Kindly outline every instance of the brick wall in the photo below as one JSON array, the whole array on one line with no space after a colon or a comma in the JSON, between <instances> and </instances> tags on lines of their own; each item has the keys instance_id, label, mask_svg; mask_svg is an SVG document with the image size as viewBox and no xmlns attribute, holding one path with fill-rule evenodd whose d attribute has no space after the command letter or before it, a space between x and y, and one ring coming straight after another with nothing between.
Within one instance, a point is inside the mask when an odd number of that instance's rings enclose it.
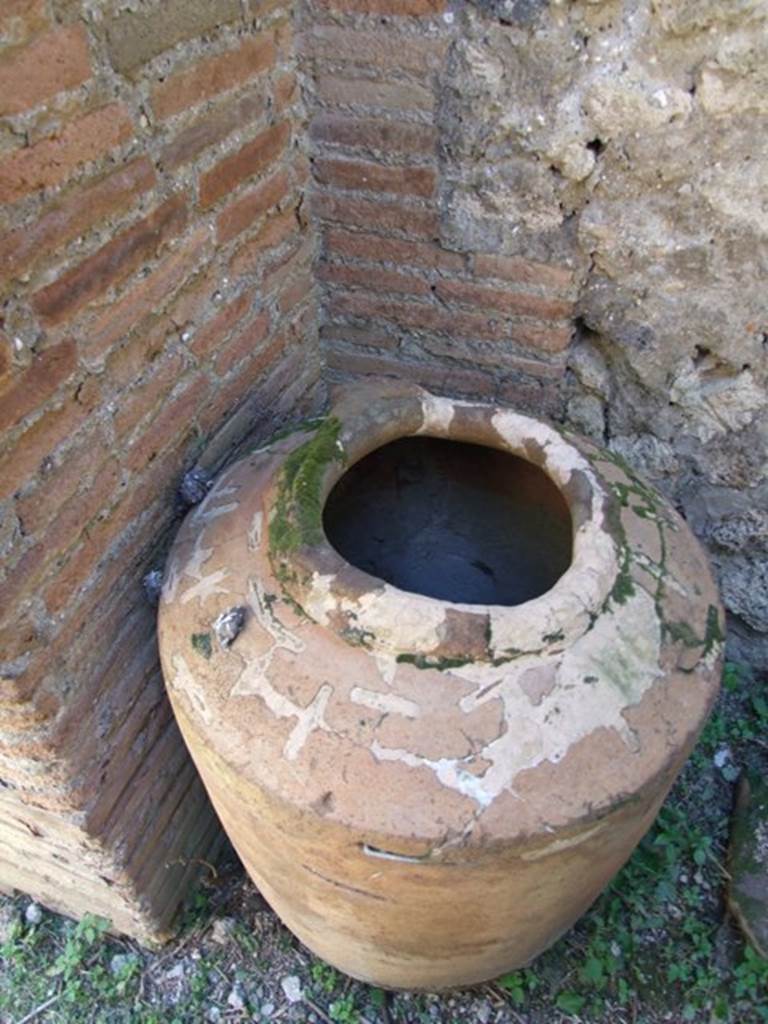
<instances>
[{"instance_id":1,"label":"brick wall","mask_svg":"<svg viewBox=\"0 0 768 1024\"><path fill-rule=\"evenodd\" d=\"M199 463L213 472L247 434L267 434L281 418L316 401L319 370L312 265L314 242L302 200L308 173L305 118L296 82L291 4L262 0L112 0L4 0L0 9L0 694L0 887L19 888L66 912L96 911L112 919L116 928L145 938L163 933L198 859L219 840L217 826L165 703L155 650L153 609L144 601L140 580L162 557L180 511L174 498L183 471Z\"/></svg>"},{"instance_id":2,"label":"brick wall","mask_svg":"<svg viewBox=\"0 0 768 1024\"><path fill-rule=\"evenodd\" d=\"M449 126L440 105L453 84L450 45L459 25L444 0L311 0L305 7L300 44L306 91L312 112L310 131L314 188L312 208L321 229L322 247L317 273L323 288L322 342L330 378L352 379L369 374L406 376L439 392L496 399L520 407L554 414L560 411L566 352L571 339L576 276L571 262L543 263L499 251L490 232L487 252L444 225L444 210L452 202L445 169L452 159Z\"/></svg>"}]
</instances>

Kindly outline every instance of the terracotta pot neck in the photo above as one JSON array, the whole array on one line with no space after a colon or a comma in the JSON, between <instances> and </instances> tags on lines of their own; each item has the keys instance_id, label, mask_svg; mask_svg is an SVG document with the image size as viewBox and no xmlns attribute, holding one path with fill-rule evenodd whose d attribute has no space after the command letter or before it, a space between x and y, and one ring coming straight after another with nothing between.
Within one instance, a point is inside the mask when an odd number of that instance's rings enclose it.
<instances>
[{"instance_id":1,"label":"terracotta pot neck","mask_svg":"<svg viewBox=\"0 0 768 1024\"><path fill-rule=\"evenodd\" d=\"M504 662L525 654L565 647L588 629L614 588L619 577L621 540L609 511L614 499L596 474L582 447L542 421L491 406L435 397L415 387L380 385L373 389L359 387L340 396L327 420L300 437L281 470L270 508L270 548L274 571L286 593L315 621L334 630L346 640L400 660L440 667L477 662ZM468 442L506 451L537 465L557 485L569 508L573 528L571 565L546 593L516 606L454 603L402 590L350 564L331 546L322 527L322 507L335 484L353 464L390 441L416 435Z\"/></svg>"}]
</instances>

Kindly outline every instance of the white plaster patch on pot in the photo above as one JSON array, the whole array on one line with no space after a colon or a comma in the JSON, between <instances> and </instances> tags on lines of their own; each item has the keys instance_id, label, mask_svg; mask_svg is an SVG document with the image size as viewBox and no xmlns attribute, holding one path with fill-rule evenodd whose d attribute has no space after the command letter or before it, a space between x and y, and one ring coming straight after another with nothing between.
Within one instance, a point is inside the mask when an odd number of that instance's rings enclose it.
<instances>
[{"instance_id":1,"label":"white plaster patch on pot","mask_svg":"<svg viewBox=\"0 0 768 1024\"><path fill-rule=\"evenodd\" d=\"M378 642L393 650L421 651L427 654L436 649L441 642L442 628L445 622L445 609L443 603L415 594L407 594L385 583L382 588L363 594L356 600L343 599L340 606L343 611L354 613L356 626L373 634Z\"/></svg>"},{"instance_id":2,"label":"white plaster patch on pot","mask_svg":"<svg viewBox=\"0 0 768 1024\"><path fill-rule=\"evenodd\" d=\"M173 602L177 598L178 589L181 579L181 575L176 558L172 558L169 563L166 569L166 574L161 593L161 601L166 604Z\"/></svg>"},{"instance_id":3,"label":"white plaster patch on pot","mask_svg":"<svg viewBox=\"0 0 768 1024\"><path fill-rule=\"evenodd\" d=\"M253 516L248 533L248 547L250 551L256 551L260 547L263 530L263 511L259 510Z\"/></svg>"},{"instance_id":4,"label":"white plaster patch on pot","mask_svg":"<svg viewBox=\"0 0 768 1024\"><path fill-rule=\"evenodd\" d=\"M273 639L275 647L279 647L296 654L301 653L305 648L304 642L281 623L274 613L266 596L263 584L258 580L250 579L248 585L248 601L257 622L269 635Z\"/></svg>"},{"instance_id":5,"label":"white plaster patch on pot","mask_svg":"<svg viewBox=\"0 0 768 1024\"><path fill-rule=\"evenodd\" d=\"M295 760L298 755L303 748L310 734L316 729L327 730L328 727L324 720L325 709L333 690L332 686L328 683L323 683L312 700L306 708L296 712L298 720L283 749L283 756L288 760Z\"/></svg>"},{"instance_id":6,"label":"white plaster patch on pot","mask_svg":"<svg viewBox=\"0 0 768 1024\"><path fill-rule=\"evenodd\" d=\"M396 659L392 656L386 653L378 651L373 651L372 653L378 670L381 677L387 686L391 686L394 681L398 666Z\"/></svg>"},{"instance_id":7,"label":"white plaster patch on pot","mask_svg":"<svg viewBox=\"0 0 768 1024\"><path fill-rule=\"evenodd\" d=\"M455 404L451 399L432 395L424 395L421 400L423 416L423 424L416 433L420 434L434 432L441 434L447 434L454 416Z\"/></svg>"},{"instance_id":8,"label":"white plaster patch on pot","mask_svg":"<svg viewBox=\"0 0 768 1024\"><path fill-rule=\"evenodd\" d=\"M212 719L211 711L206 701L204 688L197 680L182 654L174 653L171 660L173 673L168 681L171 688L177 693L191 702L202 719L206 724L210 724Z\"/></svg>"},{"instance_id":9,"label":"white plaster patch on pot","mask_svg":"<svg viewBox=\"0 0 768 1024\"><path fill-rule=\"evenodd\" d=\"M227 502L219 505L215 504L222 499L234 494L240 489L236 486L222 486L221 480L197 507L192 514L191 521L195 523L207 523L238 508L239 502Z\"/></svg>"},{"instance_id":10,"label":"white plaster patch on pot","mask_svg":"<svg viewBox=\"0 0 768 1024\"><path fill-rule=\"evenodd\" d=\"M555 840L544 847L522 853L521 858L526 861L535 861L582 844L605 829L609 823L606 819L572 836Z\"/></svg>"},{"instance_id":11,"label":"white plaster patch on pot","mask_svg":"<svg viewBox=\"0 0 768 1024\"><path fill-rule=\"evenodd\" d=\"M384 693L355 686L350 692L350 700L355 703L383 713L401 715L408 718L418 718L421 713L419 705L415 702L392 693Z\"/></svg>"},{"instance_id":12,"label":"white plaster patch on pot","mask_svg":"<svg viewBox=\"0 0 768 1024\"><path fill-rule=\"evenodd\" d=\"M206 575L203 571L203 566L209 559L213 553L213 548L203 546L204 531L197 536L194 550L181 575L186 576L197 581L181 595L181 603L186 604L195 599L203 601L214 595L228 593L227 588L220 585L230 574L229 569L220 569Z\"/></svg>"},{"instance_id":13,"label":"white plaster patch on pot","mask_svg":"<svg viewBox=\"0 0 768 1024\"><path fill-rule=\"evenodd\" d=\"M384 747L375 739L371 747L371 752L377 760L400 762L410 767L426 767L432 770L443 785L473 799L482 807L488 806L493 799L486 789L481 778L463 768L460 759L444 759L430 760L405 749Z\"/></svg>"},{"instance_id":14,"label":"white plaster patch on pot","mask_svg":"<svg viewBox=\"0 0 768 1024\"><path fill-rule=\"evenodd\" d=\"M641 589L613 614L605 614L557 662L555 685L534 705L520 680L532 669L550 671L552 664L535 655L522 658L501 673L481 666L465 666L449 673L476 684L477 690L461 699L459 708L467 714L489 700L502 699L504 706L504 720L515 725L475 753L477 757L490 762L490 767L470 784L461 768L461 759L430 760L408 752L388 750L375 743L371 750L378 758L431 768L442 784L474 798L482 806L487 806L502 792L513 788L516 775L544 762L559 763L572 746L600 728L614 728L631 751L637 749L637 738L622 715L625 710L637 704L662 672L659 666L661 631L653 599Z\"/></svg>"},{"instance_id":15,"label":"white plaster patch on pot","mask_svg":"<svg viewBox=\"0 0 768 1024\"><path fill-rule=\"evenodd\" d=\"M326 682L321 684L310 703L306 707L302 707L275 688L267 676L275 654L280 648L296 655L304 650L304 643L278 621L266 600L264 590L259 581L249 580L248 600L257 624L272 638L273 642L265 654L242 661L243 665L229 696L257 696L262 699L271 713L280 718L297 717L297 722L283 747L283 756L293 761L298 755L312 732L317 729L329 730L324 718L326 706L333 692L332 686Z\"/></svg>"},{"instance_id":16,"label":"white plaster patch on pot","mask_svg":"<svg viewBox=\"0 0 768 1024\"><path fill-rule=\"evenodd\" d=\"M336 598L332 592L332 586L336 577L332 574L322 574L315 572L310 583L302 597L302 605L307 615L321 626L327 626L329 622L329 614L336 606Z\"/></svg>"}]
</instances>

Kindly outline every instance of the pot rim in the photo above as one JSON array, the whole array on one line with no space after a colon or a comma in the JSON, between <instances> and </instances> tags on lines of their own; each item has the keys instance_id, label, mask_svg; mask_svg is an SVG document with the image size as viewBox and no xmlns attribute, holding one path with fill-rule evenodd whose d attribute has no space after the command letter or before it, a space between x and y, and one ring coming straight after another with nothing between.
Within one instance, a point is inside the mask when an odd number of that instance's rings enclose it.
<instances>
[{"instance_id":1,"label":"pot rim","mask_svg":"<svg viewBox=\"0 0 768 1024\"><path fill-rule=\"evenodd\" d=\"M609 596L619 574L621 544L607 509L614 500L595 472L587 456L572 441L543 421L488 404L438 397L414 386L390 388L363 387L342 395L324 424L333 424L335 449L320 477L315 498L320 515L330 491L349 468L372 451L398 438L419 435L480 444L518 455L542 469L560 490L569 508L574 528L571 565L545 593L518 605L482 605L443 600L400 589L350 564L333 548L320 523L313 536L271 560L283 588L313 620L335 630L345 641L441 667L469 662L500 662L576 640L589 626ZM279 480L270 511L270 528L274 521L280 488Z\"/></svg>"}]
</instances>

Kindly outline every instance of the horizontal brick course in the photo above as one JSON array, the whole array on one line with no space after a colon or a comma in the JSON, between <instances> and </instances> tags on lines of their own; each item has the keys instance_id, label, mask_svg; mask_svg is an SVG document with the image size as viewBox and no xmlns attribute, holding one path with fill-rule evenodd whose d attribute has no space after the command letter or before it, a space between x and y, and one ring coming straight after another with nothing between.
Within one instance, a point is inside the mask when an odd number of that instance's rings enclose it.
<instances>
[{"instance_id":1,"label":"horizontal brick course","mask_svg":"<svg viewBox=\"0 0 768 1024\"><path fill-rule=\"evenodd\" d=\"M287 146L291 135L291 127L287 121L283 121L261 132L252 140L235 153L224 158L202 177L200 185L200 203L203 208L211 206L242 183L267 169L283 152Z\"/></svg>"},{"instance_id":2,"label":"horizontal brick course","mask_svg":"<svg viewBox=\"0 0 768 1024\"><path fill-rule=\"evenodd\" d=\"M318 158L314 164L315 179L321 184L343 189L370 191L428 197L433 194L436 182L436 175L434 169L429 167L411 167L387 166L366 162Z\"/></svg>"},{"instance_id":3,"label":"horizontal brick course","mask_svg":"<svg viewBox=\"0 0 768 1024\"><path fill-rule=\"evenodd\" d=\"M456 302L486 310L494 310L511 315L528 316L543 319L561 319L572 315L573 307L570 302L556 298L548 298L522 293L486 287L469 282L443 280L436 285L437 296L447 302Z\"/></svg>"},{"instance_id":4,"label":"horizontal brick course","mask_svg":"<svg viewBox=\"0 0 768 1024\"><path fill-rule=\"evenodd\" d=\"M0 273L10 278L54 257L58 249L110 215L117 214L130 207L138 197L156 184L156 176L150 160L145 155L130 162L98 181L91 183L82 191L77 191L43 214L36 222L19 227L0 236Z\"/></svg>"},{"instance_id":5,"label":"horizontal brick course","mask_svg":"<svg viewBox=\"0 0 768 1024\"><path fill-rule=\"evenodd\" d=\"M570 268L528 260L520 257L478 254L474 258L474 269L478 278L494 278L520 284L530 284L563 291L567 291L572 287L574 276Z\"/></svg>"},{"instance_id":6,"label":"horizontal brick course","mask_svg":"<svg viewBox=\"0 0 768 1024\"><path fill-rule=\"evenodd\" d=\"M27 415L45 403L74 372L76 365L76 344L71 338L42 351L39 355L35 355L29 367L12 381L11 386L6 389L0 388L0 432L15 426Z\"/></svg>"},{"instance_id":7,"label":"horizontal brick course","mask_svg":"<svg viewBox=\"0 0 768 1024\"><path fill-rule=\"evenodd\" d=\"M446 41L397 34L393 32L356 31L334 26L320 25L305 33L299 41L302 52L312 58L319 58L336 63L345 62L384 68L396 68L422 73L426 70L437 70L443 61L447 48Z\"/></svg>"},{"instance_id":8,"label":"horizontal brick course","mask_svg":"<svg viewBox=\"0 0 768 1024\"><path fill-rule=\"evenodd\" d=\"M288 172L282 168L256 187L243 195L233 203L223 209L217 216L217 238L220 243L226 243L244 231L285 197L289 189Z\"/></svg>"},{"instance_id":9,"label":"horizontal brick course","mask_svg":"<svg viewBox=\"0 0 768 1024\"><path fill-rule=\"evenodd\" d=\"M435 129L431 126L371 118L355 118L326 113L315 115L310 126L310 137L316 142L348 148L361 149L384 153L388 156L398 154L421 157L434 156L437 136Z\"/></svg>"},{"instance_id":10,"label":"horizontal brick course","mask_svg":"<svg viewBox=\"0 0 768 1024\"><path fill-rule=\"evenodd\" d=\"M439 230L439 221L436 211L430 208L418 207L411 208L401 203L381 201L336 195L326 192L317 192L311 198L311 209L319 219L336 222L350 227L386 233L394 231L417 238L437 238Z\"/></svg>"},{"instance_id":11,"label":"horizontal brick course","mask_svg":"<svg viewBox=\"0 0 768 1024\"><path fill-rule=\"evenodd\" d=\"M11 203L23 196L42 188L48 188L65 182L78 168L107 154L110 150L132 138L133 125L127 109L121 104L115 103L86 114L66 125L57 135L44 138L32 145L12 152L0 159L0 203Z\"/></svg>"},{"instance_id":12,"label":"horizontal brick course","mask_svg":"<svg viewBox=\"0 0 768 1024\"><path fill-rule=\"evenodd\" d=\"M379 267L369 268L353 267L345 265L321 263L316 270L319 279L328 283L378 292L394 292L420 296L430 296L431 292L429 283L411 273L385 269Z\"/></svg>"},{"instance_id":13,"label":"horizontal brick course","mask_svg":"<svg viewBox=\"0 0 768 1024\"><path fill-rule=\"evenodd\" d=\"M265 98L258 94L250 94L235 100L222 102L215 108L207 112L179 131L163 149L160 158L160 164L164 170L173 170L187 164L206 150L224 140L227 136L241 128L243 123L253 123L262 118L266 108Z\"/></svg>"},{"instance_id":14,"label":"horizontal brick course","mask_svg":"<svg viewBox=\"0 0 768 1024\"><path fill-rule=\"evenodd\" d=\"M144 261L153 257L162 245L182 230L187 220L187 209L183 196L175 196L164 203L149 215L123 232L77 266L66 272L51 284L34 294L32 301L34 309L45 323L54 325L69 317L108 289L124 280Z\"/></svg>"},{"instance_id":15,"label":"horizontal brick course","mask_svg":"<svg viewBox=\"0 0 768 1024\"><path fill-rule=\"evenodd\" d=\"M225 376L234 366L253 353L268 335L271 325L271 318L268 311L263 311L240 331L228 342L219 348L213 364L216 373L220 376Z\"/></svg>"},{"instance_id":16,"label":"horizontal brick course","mask_svg":"<svg viewBox=\"0 0 768 1024\"><path fill-rule=\"evenodd\" d=\"M149 316L162 310L178 287L188 279L213 246L210 233L204 225L182 242L158 264L152 272L140 279L117 301L108 305L94 320L83 327L81 335L81 349L84 359L89 366L100 366L106 353L122 337Z\"/></svg>"},{"instance_id":17,"label":"horizontal brick course","mask_svg":"<svg viewBox=\"0 0 768 1024\"><path fill-rule=\"evenodd\" d=\"M520 346L548 353L558 353L566 348L572 335L570 326L553 325L549 327L517 322L503 318L450 310L432 305L402 301L397 302L384 298L357 293L332 293L329 304L331 314L361 317L379 317L405 327L468 338L477 338L490 341L508 341Z\"/></svg>"},{"instance_id":18,"label":"horizontal brick course","mask_svg":"<svg viewBox=\"0 0 768 1024\"><path fill-rule=\"evenodd\" d=\"M327 229L324 233L324 247L327 255L362 260L368 262L390 262L401 266L411 266L431 270L450 272L462 272L465 265L465 258L460 254L445 250L438 244L425 243L384 237L378 235L332 229Z\"/></svg>"},{"instance_id":19,"label":"horizontal brick course","mask_svg":"<svg viewBox=\"0 0 768 1024\"><path fill-rule=\"evenodd\" d=\"M377 107L399 111L430 111L434 108L435 100L433 91L423 85L412 82L396 82L358 78L350 78L321 73L314 82L317 96L325 103L340 105Z\"/></svg>"},{"instance_id":20,"label":"horizontal brick course","mask_svg":"<svg viewBox=\"0 0 768 1024\"><path fill-rule=\"evenodd\" d=\"M59 92L78 86L90 77L91 70L86 32L82 25L69 25L52 30L36 37L26 47L0 55L0 116L16 114L29 110Z\"/></svg>"},{"instance_id":21,"label":"horizontal brick course","mask_svg":"<svg viewBox=\"0 0 768 1024\"><path fill-rule=\"evenodd\" d=\"M241 86L274 65L277 53L272 32L246 38L235 48L199 61L190 67L174 74L152 90L151 101L154 112L158 118L165 119L187 108L192 107L216 95Z\"/></svg>"}]
</instances>

